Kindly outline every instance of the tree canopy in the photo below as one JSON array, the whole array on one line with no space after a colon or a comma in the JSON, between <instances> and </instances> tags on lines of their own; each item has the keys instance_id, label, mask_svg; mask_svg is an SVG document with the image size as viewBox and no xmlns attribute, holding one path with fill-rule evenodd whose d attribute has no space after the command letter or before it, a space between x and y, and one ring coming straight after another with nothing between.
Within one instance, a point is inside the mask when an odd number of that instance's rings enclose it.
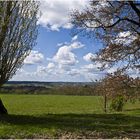
<instances>
[{"instance_id":1,"label":"tree canopy","mask_svg":"<svg viewBox=\"0 0 140 140\"><path fill-rule=\"evenodd\" d=\"M32 1L0 1L0 86L3 84L13 76L18 68L20 68L25 58L29 53L32 48L35 44L37 42L35 42L37 35L37 18L38 6L38 2Z\"/></svg>"},{"instance_id":2,"label":"tree canopy","mask_svg":"<svg viewBox=\"0 0 140 140\"><path fill-rule=\"evenodd\" d=\"M103 44L103 48L97 51L95 56L90 58L95 62L97 62L102 64L102 68L111 67L118 64L123 62L123 64L121 68L120 69L124 70L133 68L140 69L140 3L137 1L110 1L106 0L96 1L92 0L86 8L81 12L76 10L72 13L71 18L72 18L72 22L75 26L74 33L82 33L82 34L92 38L94 36L101 40Z\"/></svg>"}]
</instances>

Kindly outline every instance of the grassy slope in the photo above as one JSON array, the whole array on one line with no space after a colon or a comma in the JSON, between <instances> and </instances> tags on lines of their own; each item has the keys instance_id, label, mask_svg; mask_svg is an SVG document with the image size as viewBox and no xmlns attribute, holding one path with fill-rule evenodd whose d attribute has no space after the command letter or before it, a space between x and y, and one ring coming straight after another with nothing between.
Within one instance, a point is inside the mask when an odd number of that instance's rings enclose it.
<instances>
[{"instance_id":1,"label":"grassy slope","mask_svg":"<svg viewBox=\"0 0 140 140\"><path fill-rule=\"evenodd\" d=\"M111 114L103 114L101 104L102 100L100 97L84 96L55 96L49 95L51 96L41 95L1 95L1 97L10 114L9 116L0 116L0 138L119 138L123 137L136 138L140 138L140 104L138 103L132 105L130 103L125 106L125 110L122 114L117 113Z\"/></svg>"}]
</instances>

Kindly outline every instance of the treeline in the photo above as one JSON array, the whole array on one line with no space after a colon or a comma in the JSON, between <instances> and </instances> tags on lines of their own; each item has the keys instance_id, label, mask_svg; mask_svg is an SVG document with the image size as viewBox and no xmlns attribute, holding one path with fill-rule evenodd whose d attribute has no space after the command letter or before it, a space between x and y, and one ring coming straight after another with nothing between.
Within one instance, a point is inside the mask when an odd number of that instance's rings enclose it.
<instances>
[{"instance_id":1,"label":"treeline","mask_svg":"<svg viewBox=\"0 0 140 140\"><path fill-rule=\"evenodd\" d=\"M88 95L86 96L93 95L99 95L98 91L97 93L96 90L96 84L94 83L95 84L83 85L64 85L51 87L39 86L21 85L23 86L17 85L19 86L10 85L12 86L4 86L0 89L0 93L5 94L37 94L54 95Z\"/></svg>"}]
</instances>

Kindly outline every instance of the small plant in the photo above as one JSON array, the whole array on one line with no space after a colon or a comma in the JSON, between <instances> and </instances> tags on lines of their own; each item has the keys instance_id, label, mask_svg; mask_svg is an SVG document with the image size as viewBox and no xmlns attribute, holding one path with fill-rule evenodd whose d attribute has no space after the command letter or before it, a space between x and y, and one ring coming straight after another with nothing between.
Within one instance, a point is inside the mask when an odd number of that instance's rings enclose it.
<instances>
[{"instance_id":1,"label":"small plant","mask_svg":"<svg viewBox=\"0 0 140 140\"><path fill-rule=\"evenodd\" d=\"M110 105L111 110L118 111L122 111L123 109L123 108L125 101L124 97L121 95L118 96L113 99L112 100L112 101Z\"/></svg>"}]
</instances>

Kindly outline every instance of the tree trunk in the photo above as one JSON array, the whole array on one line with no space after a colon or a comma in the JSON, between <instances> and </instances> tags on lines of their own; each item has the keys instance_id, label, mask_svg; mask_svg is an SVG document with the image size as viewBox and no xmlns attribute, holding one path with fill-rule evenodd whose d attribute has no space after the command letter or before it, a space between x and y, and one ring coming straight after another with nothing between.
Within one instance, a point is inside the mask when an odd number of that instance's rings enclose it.
<instances>
[{"instance_id":1,"label":"tree trunk","mask_svg":"<svg viewBox=\"0 0 140 140\"><path fill-rule=\"evenodd\" d=\"M4 105L0 97L0 115L3 114L8 114L7 110ZM0 83L0 88L1 88L3 84Z\"/></svg>"},{"instance_id":2,"label":"tree trunk","mask_svg":"<svg viewBox=\"0 0 140 140\"><path fill-rule=\"evenodd\" d=\"M8 114L7 110L4 106L2 100L0 98L0 115L3 114Z\"/></svg>"},{"instance_id":3,"label":"tree trunk","mask_svg":"<svg viewBox=\"0 0 140 140\"><path fill-rule=\"evenodd\" d=\"M105 93L104 98L104 111L106 114L107 110L107 95Z\"/></svg>"}]
</instances>

